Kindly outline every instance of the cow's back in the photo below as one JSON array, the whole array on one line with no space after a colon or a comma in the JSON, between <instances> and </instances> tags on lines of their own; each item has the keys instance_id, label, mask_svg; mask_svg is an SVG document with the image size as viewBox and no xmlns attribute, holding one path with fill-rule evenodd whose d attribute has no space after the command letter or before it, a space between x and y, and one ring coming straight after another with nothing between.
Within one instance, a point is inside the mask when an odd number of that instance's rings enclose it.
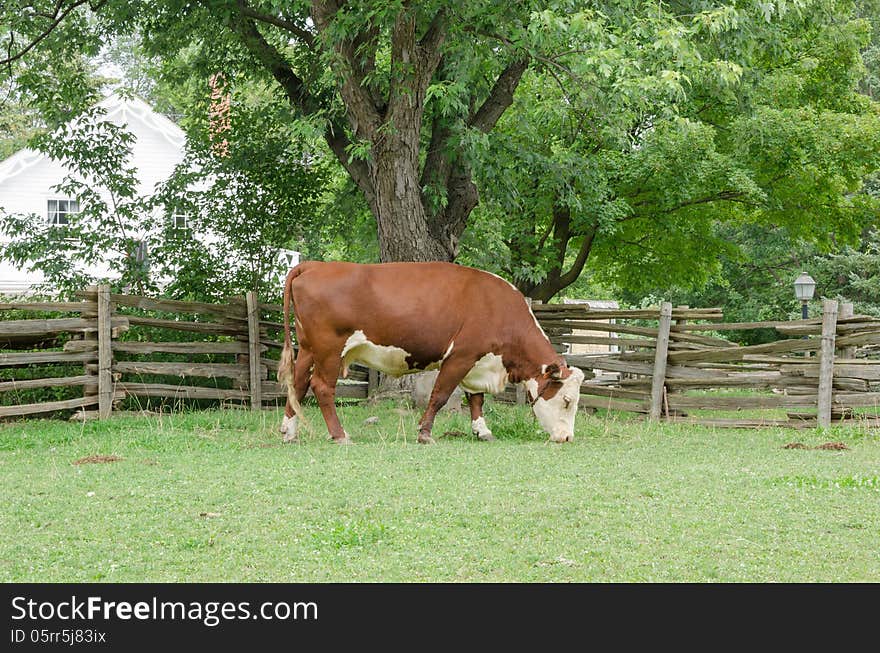
<instances>
[{"instance_id":1,"label":"cow's back","mask_svg":"<svg viewBox=\"0 0 880 653\"><path fill-rule=\"evenodd\" d=\"M533 319L521 293L500 277L472 268L441 262L369 264L312 261L301 264L302 272L293 282L294 311L303 344L335 346L359 330L374 344L399 347L410 353L415 363L423 365L441 359L453 340L487 352L497 350L501 342L509 340L524 323L530 327Z\"/></svg>"}]
</instances>

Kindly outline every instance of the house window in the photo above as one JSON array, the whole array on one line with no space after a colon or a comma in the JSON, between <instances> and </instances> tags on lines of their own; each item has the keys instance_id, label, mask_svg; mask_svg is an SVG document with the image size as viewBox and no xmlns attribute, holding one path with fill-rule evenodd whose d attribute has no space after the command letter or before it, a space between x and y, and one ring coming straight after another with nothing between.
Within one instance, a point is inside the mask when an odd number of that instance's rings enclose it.
<instances>
[{"instance_id":1,"label":"house window","mask_svg":"<svg viewBox=\"0 0 880 653\"><path fill-rule=\"evenodd\" d=\"M171 225L174 229L181 230L186 230L190 229L189 216L188 214L178 209L173 209L171 216Z\"/></svg>"},{"instance_id":2,"label":"house window","mask_svg":"<svg viewBox=\"0 0 880 653\"><path fill-rule=\"evenodd\" d=\"M47 215L49 224L56 226L69 226L80 212L78 200L65 199L49 199L47 206Z\"/></svg>"}]
</instances>

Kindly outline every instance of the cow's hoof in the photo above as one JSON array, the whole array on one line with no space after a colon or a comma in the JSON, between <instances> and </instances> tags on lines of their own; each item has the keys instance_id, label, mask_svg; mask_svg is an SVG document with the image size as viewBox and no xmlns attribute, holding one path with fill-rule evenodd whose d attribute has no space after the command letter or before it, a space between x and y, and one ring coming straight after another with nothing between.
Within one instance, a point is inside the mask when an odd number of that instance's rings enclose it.
<instances>
[{"instance_id":1,"label":"cow's hoof","mask_svg":"<svg viewBox=\"0 0 880 653\"><path fill-rule=\"evenodd\" d=\"M427 434L419 434L418 439L418 444L435 444L435 440L431 436Z\"/></svg>"},{"instance_id":2,"label":"cow's hoof","mask_svg":"<svg viewBox=\"0 0 880 653\"><path fill-rule=\"evenodd\" d=\"M299 443L299 437L295 434L291 435L285 432L282 437L282 441L284 444L295 443Z\"/></svg>"},{"instance_id":3,"label":"cow's hoof","mask_svg":"<svg viewBox=\"0 0 880 653\"><path fill-rule=\"evenodd\" d=\"M343 445L349 445L354 444L351 438L350 438L347 433L344 437L340 438L334 438L333 440L336 444Z\"/></svg>"},{"instance_id":4,"label":"cow's hoof","mask_svg":"<svg viewBox=\"0 0 880 653\"><path fill-rule=\"evenodd\" d=\"M479 440L488 442L496 440L495 436L490 432L485 432L481 433L476 434Z\"/></svg>"}]
</instances>

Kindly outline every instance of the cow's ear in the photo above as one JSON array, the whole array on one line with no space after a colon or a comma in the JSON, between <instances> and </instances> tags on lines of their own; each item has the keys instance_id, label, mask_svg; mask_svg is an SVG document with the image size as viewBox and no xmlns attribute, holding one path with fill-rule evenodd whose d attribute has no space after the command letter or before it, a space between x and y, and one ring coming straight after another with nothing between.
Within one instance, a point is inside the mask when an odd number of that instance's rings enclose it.
<instances>
[{"instance_id":1,"label":"cow's ear","mask_svg":"<svg viewBox=\"0 0 880 653\"><path fill-rule=\"evenodd\" d=\"M557 379L557 380L561 378L561 372L560 367L558 363L553 363L546 366L544 372L547 377L553 379Z\"/></svg>"}]
</instances>

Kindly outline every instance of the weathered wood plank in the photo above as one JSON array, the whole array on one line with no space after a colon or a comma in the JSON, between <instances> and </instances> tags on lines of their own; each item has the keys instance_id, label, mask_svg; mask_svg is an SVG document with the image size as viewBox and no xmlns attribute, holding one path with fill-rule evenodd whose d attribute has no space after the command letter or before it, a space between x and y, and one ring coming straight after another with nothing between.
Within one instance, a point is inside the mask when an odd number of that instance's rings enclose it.
<instances>
[{"instance_id":1,"label":"weathered wood plank","mask_svg":"<svg viewBox=\"0 0 880 653\"><path fill-rule=\"evenodd\" d=\"M868 381L880 381L880 363L875 362L875 365L855 365L843 364L839 365L835 364L833 368L833 377L843 377L862 379ZM782 365L781 370L787 374L810 378L819 378L820 374L820 366L817 364L806 364L804 365Z\"/></svg>"},{"instance_id":2,"label":"weathered wood plank","mask_svg":"<svg viewBox=\"0 0 880 653\"><path fill-rule=\"evenodd\" d=\"M120 374L150 374L189 377L194 376L212 378L230 378L245 382L249 380L250 371L248 366L235 364L215 363L158 362L146 361L117 361L113 367L113 371ZM266 365L261 365L261 374L265 377L267 373Z\"/></svg>"},{"instance_id":3,"label":"weathered wood plank","mask_svg":"<svg viewBox=\"0 0 880 653\"><path fill-rule=\"evenodd\" d=\"M670 408L681 409L730 410L742 410L807 406L816 406L816 396L786 395L736 396L721 396L713 394L695 395L684 395L677 393L668 393L668 403Z\"/></svg>"},{"instance_id":4,"label":"weathered wood plank","mask_svg":"<svg viewBox=\"0 0 880 653\"><path fill-rule=\"evenodd\" d=\"M0 321L0 336L6 335L29 336L44 336L67 332L94 332L98 329L95 319L79 318L35 319ZM127 318L119 317L113 319L112 328L126 327L129 325Z\"/></svg>"},{"instance_id":5,"label":"weathered wood plank","mask_svg":"<svg viewBox=\"0 0 880 653\"><path fill-rule=\"evenodd\" d=\"M732 331L736 330L771 329L776 329L779 327L785 327L798 328L802 327L817 328L821 321L818 319L809 319L807 320L789 320L769 321L747 322L725 323L701 324L693 324L677 325L673 327L673 331L678 332L709 331Z\"/></svg>"},{"instance_id":6,"label":"weathered wood plank","mask_svg":"<svg viewBox=\"0 0 880 653\"><path fill-rule=\"evenodd\" d=\"M132 295L112 294L110 298L112 302L122 306L147 310L176 313L209 314L242 319L246 319L246 311L244 305L226 304L217 304L202 302L194 302ZM90 290L75 293L76 296L91 299L95 298L95 292Z\"/></svg>"},{"instance_id":7,"label":"weathered wood plank","mask_svg":"<svg viewBox=\"0 0 880 653\"><path fill-rule=\"evenodd\" d=\"M645 401L631 401L606 397L595 396L586 394L581 394L578 406L581 408L592 408L619 411L641 413L649 414L649 402Z\"/></svg>"},{"instance_id":8,"label":"weathered wood plank","mask_svg":"<svg viewBox=\"0 0 880 653\"><path fill-rule=\"evenodd\" d=\"M723 387L728 388L771 388L779 386L782 376L779 372L757 372L729 375L708 376L703 378L667 378L666 384L671 389L690 389Z\"/></svg>"},{"instance_id":9,"label":"weathered wood plank","mask_svg":"<svg viewBox=\"0 0 880 653\"><path fill-rule=\"evenodd\" d=\"M687 362L730 362L741 360L746 356L752 354L776 353L802 351L817 351L821 345L820 341L816 339L790 339L774 342L748 346L713 349L709 349L702 351L688 351L670 352L669 357L670 362L682 363Z\"/></svg>"},{"instance_id":10,"label":"weathered wood plank","mask_svg":"<svg viewBox=\"0 0 880 653\"><path fill-rule=\"evenodd\" d=\"M98 352L98 415L99 419L109 418L112 411L112 403L113 389L111 368L112 363L111 323L113 308L110 299L110 289L108 285L99 285L97 291L97 307L98 311L97 324Z\"/></svg>"},{"instance_id":11,"label":"weathered wood plank","mask_svg":"<svg viewBox=\"0 0 880 653\"><path fill-rule=\"evenodd\" d=\"M5 310L10 310L58 312L70 312L97 311L96 306L94 302L13 302L9 303L0 303L0 311Z\"/></svg>"},{"instance_id":12,"label":"weathered wood plank","mask_svg":"<svg viewBox=\"0 0 880 653\"><path fill-rule=\"evenodd\" d=\"M250 398L252 410L260 410L262 403L261 388L260 343L260 323L259 302L255 292L251 291L246 294L248 325L248 344L249 348L248 359L250 384L249 382Z\"/></svg>"},{"instance_id":13,"label":"weathered wood plank","mask_svg":"<svg viewBox=\"0 0 880 653\"><path fill-rule=\"evenodd\" d=\"M193 386L128 382L117 383L117 388L130 395L186 399L248 400L250 396L249 390L227 389Z\"/></svg>"},{"instance_id":14,"label":"weathered wood plank","mask_svg":"<svg viewBox=\"0 0 880 653\"><path fill-rule=\"evenodd\" d=\"M246 334L246 328L230 324L226 324L207 322L198 322L152 318L131 315L126 318L131 325L156 327L191 332L203 333L217 335L233 335Z\"/></svg>"},{"instance_id":15,"label":"weathered wood plank","mask_svg":"<svg viewBox=\"0 0 880 653\"><path fill-rule=\"evenodd\" d=\"M612 309L608 310L592 309L582 305L558 304L533 304L532 310L536 317L542 316L565 315L577 316L583 319L658 319L659 313L659 307L643 309ZM723 319L723 311L719 309L673 309L672 319L696 319L719 320Z\"/></svg>"},{"instance_id":16,"label":"weathered wood plank","mask_svg":"<svg viewBox=\"0 0 880 653\"><path fill-rule=\"evenodd\" d=\"M70 340L65 343L62 348L64 352L72 352L97 351L97 339L91 339L87 340Z\"/></svg>"},{"instance_id":17,"label":"weathered wood plank","mask_svg":"<svg viewBox=\"0 0 880 653\"><path fill-rule=\"evenodd\" d=\"M837 333L842 335L853 334L859 332L876 332L880 331L880 322L873 320L862 320L864 321L840 323L837 326ZM821 333L821 324L814 326L800 326L778 327L779 331L788 335L815 335Z\"/></svg>"},{"instance_id":18,"label":"weathered wood plank","mask_svg":"<svg viewBox=\"0 0 880 653\"><path fill-rule=\"evenodd\" d=\"M880 392L869 392L857 393L839 392L833 394L833 403L841 406L858 407L880 407Z\"/></svg>"},{"instance_id":19,"label":"weathered wood plank","mask_svg":"<svg viewBox=\"0 0 880 653\"><path fill-rule=\"evenodd\" d=\"M630 335L638 335L652 338L656 338L658 332L657 328L634 326L624 324L603 322L586 320L554 320L540 320L541 327L546 329L561 328L566 328L590 331L606 331L612 333L616 333Z\"/></svg>"},{"instance_id":20,"label":"weathered wood plank","mask_svg":"<svg viewBox=\"0 0 880 653\"><path fill-rule=\"evenodd\" d=\"M650 407L649 417L653 420L660 419L663 409L663 395L665 383L670 332L673 311L671 302L663 302L660 309L660 314L652 380Z\"/></svg>"},{"instance_id":21,"label":"weathered wood plank","mask_svg":"<svg viewBox=\"0 0 880 653\"><path fill-rule=\"evenodd\" d=\"M589 395L625 399L633 399L642 401L646 401L650 399L650 391L648 387L643 390L636 390L613 386L602 385L583 383L580 390L582 395Z\"/></svg>"},{"instance_id":22,"label":"weathered wood plank","mask_svg":"<svg viewBox=\"0 0 880 653\"><path fill-rule=\"evenodd\" d=\"M819 358L818 402L817 423L820 428L827 428L831 422L831 412L836 333L837 325L838 301L825 299L823 303L823 314L821 338L821 346Z\"/></svg>"},{"instance_id":23,"label":"weathered wood plank","mask_svg":"<svg viewBox=\"0 0 880 653\"><path fill-rule=\"evenodd\" d=\"M80 407L94 405L98 403L98 395L92 395L65 400L32 404L23 404L7 406L0 406L0 417L18 416L32 414L79 408ZM113 397L120 399L124 398L124 393L118 391Z\"/></svg>"},{"instance_id":24,"label":"weathered wood plank","mask_svg":"<svg viewBox=\"0 0 880 653\"><path fill-rule=\"evenodd\" d=\"M69 377L54 377L37 379L15 380L0 382L0 392L21 390L50 387L65 387L74 386L97 385L97 381L95 377L90 375L81 375Z\"/></svg>"},{"instance_id":25,"label":"weathered wood plank","mask_svg":"<svg viewBox=\"0 0 880 653\"><path fill-rule=\"evenodd\" d=\"M880 344L880 329L875 330L869 330L841 336L837 337L837 344L842 347L857 346Z\"/></svg>"},{"instance_id":26,"label":"weathered wood plank","mask_svg":"<svg viewBox=\"0 0 880 653\"><path fill-rule=\"evenodd\" d=\"M246 354L249 350L247 343L240 342L152 342L114 341L112 350L120 352L146 355L156 353L195 354ZM269 348L263 345L260 350L264 352Z\"/></svg>"},{"instance_id":27,"label":"weathered wood plank","mask_svg":"<svg viewBox=\"0 0 880 653\"><path fill-rule=\"evenodd\" d=\"M52 363L84 362L97 360L97 351L73 352L46 351L40 352L0 353L0 366L7 366Z\"/></svg>"},{"instance_id":28,"label":"weathered wood plank","mask_svg":"<svg viewBox=\"0 0 880 653\"><path fill-rule=\"evenodd\" d=\"M844 322L854 316L854 306L852 302L842 302L839 307L838 322ZM853 358L855 350L853 346L844 346L837 352L836 357L838 358Z\"/></svg>"},{"instance_id":29,"label":"weathered wood plank","mask_svg":"<svg viewBox=\"0 0 880 653\"><path fill-rule=\"evenodd\" d=\"M597 336L575 335L562 335L549 338L552 344L589 344L612 345L648 348L652 349L656 347L656 341L648 339L617 338Z\"/></svg>"},{"instance_id":30,"label":"weathered wood plank","mask_svg":"<svg viewBox=\"0 0 880 653\"><path fill-rule=\"evenodd\" d=\"M336 398L363 399L367 398L367 382L355 383L339 382L336 386ZM263 381L263 400L285 399L287 395L286 389L276 382ZM312 397L314 393L310 390L305 397Z\"/></svg>"},{"instance_id":31,"label":"weathered wood plank","mask_svg":"<svg viewBox=\"0 0 880 653\"><path fill-rule=\"evenodd\" d=\"M704 346L715 347L731 347L735 344L721 338L717 338L713 337L681 332L671 332L670 337L672 341L679 342L691 343Z\"/></svg>"}]
</instances>

